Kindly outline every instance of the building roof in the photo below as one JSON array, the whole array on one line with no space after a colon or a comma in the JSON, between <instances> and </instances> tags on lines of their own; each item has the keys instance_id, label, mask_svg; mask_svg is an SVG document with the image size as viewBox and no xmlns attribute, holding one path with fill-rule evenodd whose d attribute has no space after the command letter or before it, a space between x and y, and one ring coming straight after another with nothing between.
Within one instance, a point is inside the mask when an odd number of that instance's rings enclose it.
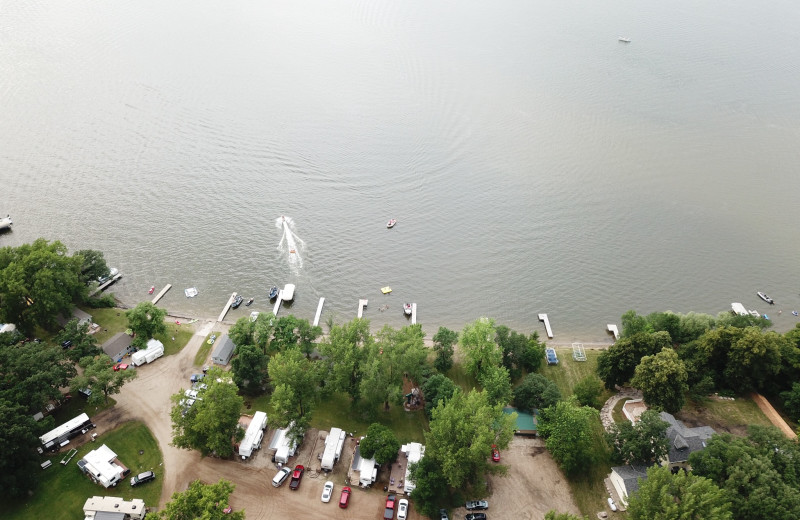
<instances>
[{"instance_id":1,"label":"building roof","mask_svg":"<svg viewBox=\"0 0 800 520\"><path fill-rule=\"evenodd\" d=\"M225 362L222 364L226 364L232 355L234 350L235 346L231 339L225 334L220 340L218 344L215 348L212 354L212 360L216 362L216 360L222 360Z\"/></svg>"},{"instance_id":2,"label":"building roof","mask_svg":"<svg viewBox=\"0 0 800 520\"><path fill-rule=\"evenodd\" d=\"M612 467L611 470L619 475L625 486L625 491L629 496L639 489L639 479L646 479L647 475L646 471L648 467L641 465L626 465L622 466Z\"/></svg>"},{"instance_id":3,"label":"building roof","mask_svg":"<svg viewBox=\"0 0 800 520\"><path fill-rule=\"evenodd\" d=\"M81 322L87 321L91 323L92 321L92 316L79 308L75 307L69 317L65 316L63 313L56 316L56 320L63 328L70 321L74 318Z\"/></svg>"},{"instance_id":4,"label":"building roof","mask_svg":"<svg viewBox=\"0 0 800 520\"><path fill-rule=\"evenodd\" d=\"M131 336L123 332L119 332L103 344L102 348L105 353L115 361L117 360L117 356L129 348L133 340Z\"/></svg>"},{"instance_id":5,"label":"building roof","mask_svg":"<svg viewBox=\"0 0 800 520\"><path fill-rule=\"evenodd\" d=\"M127 501L117 497L103 496L105 497L95 496L87 499L83 507L84 513L93 512L97 512L95 520L106 517L98 513L109 513L127 515L139 515L145 508L145 502L141 499L134 499Z\"/></svg>"},{"instance_id":6,"label":"building roof","mask_svg":"<svg viewBox=\"0 0 800 520\"><path fill-rule=\"evenodd\" d=\"M667 412L660 412L660 418L670 424L665 434L669 442L669 448L668 459L670 463L687 462L690 454L705 448L707 440L716 433L712 428L707 426L687 428L683 423Z\"/></svg>"},{"instance_id":7,"label":"building roof","mask_svg":"<svg viewBox=\"0 0 800 520\"><path fill-rule=\"evenodd\" d=\"M112 462L116 459L116 454L104 444L102 446L86 454L82 459L90 473L106 487L122 476L123 469Z\"/></svg>"}]
</instances>

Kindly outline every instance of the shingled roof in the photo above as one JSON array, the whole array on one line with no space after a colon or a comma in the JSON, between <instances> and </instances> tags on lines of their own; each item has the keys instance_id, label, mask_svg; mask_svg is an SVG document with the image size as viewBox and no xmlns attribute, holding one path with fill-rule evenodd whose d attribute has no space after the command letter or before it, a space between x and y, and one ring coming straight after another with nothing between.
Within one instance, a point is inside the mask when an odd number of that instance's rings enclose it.
<instances>
[{"instance_id":1,"label":"shingled roof","mask_svg":"<svg viewBox=\"0 0 800 520\"><path fill-rule=\"evenodd\" d=\"M661 412L660 417L670 425L667 429L665 434L669 441L669 451L668 455L669 463L673 464L676 463L687 462L691 453L704 449L706 445L706 441L712 437L716 432L710 427L706 426L690 428L686 426L680 421L670 414L666 412Z\"/></svg>"}]
</instances>

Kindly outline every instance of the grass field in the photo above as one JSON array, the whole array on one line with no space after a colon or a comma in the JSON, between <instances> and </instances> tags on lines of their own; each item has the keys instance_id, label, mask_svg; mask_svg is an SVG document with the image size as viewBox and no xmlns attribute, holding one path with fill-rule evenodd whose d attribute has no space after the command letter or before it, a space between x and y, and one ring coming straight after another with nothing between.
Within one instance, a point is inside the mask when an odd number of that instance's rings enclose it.
<instances>
[{"instance_id":1,"label":"grass field","mask_svg":"<svg viewBox=\"0 0 800 520\"><path fill-rule=\"evenodd\" d=\"M206 337L202 345L198 351L195 357L194 362L194 366L201 367L203 366L211 351L214 345L207 342L213 334L216 338L220 338L222 334L220 331L214 331Z\"/></svg>"},{"instance_id":2,"label":"grass field","mask_svg":"<svg viewBox=\"0 0 800 520\"><path fill-rule=\"evenodd\" d=\"M87 498L94 496L116 496L128 500L135 498L143 499L147 507L158 506L161 494L161 480L163 476L162 455L152 434L142 423L130 422L124 424L115 430L98 437L96 442L89 442L79 449L77 454L65 465L59 464L65 454L59 454L51 457L53 465L41 472L38 490L28 500L12 502L5 499L0 506L0 517L18 520L73 520L81 517L82 508ZM77 461L90 451L97 448L104 443L117 454L120 461L130 469L129 477L143 471L152 470L156 472L156 481L135 488L131 487L127 477L114 488L105 489L101 485L93 483L77 466Z\"/></svg>"},{"instance_id":3,"label":"grass field","mask_svg":"<svg viewBox=\"0 0 800 520\"><path fill-rule=\"evenodd\" d=\"M103 308L99 309L82 309L92 315L94 323L100 325L100 329L94 336L100 346L117 333L125 331L128 327L128 322L123 309L113 308ZM165 334L157 335L155 338L162 342L165 348L164 355L168 356L178 353L186 345L195 331L191 325L184 323L166 322L167 330Z\"/></svg>"},{"instance_id":4,"label":"grass field","mask_svg":"<svg viewBox=\"0 0 800 520\"><path fill-rule=\"evenodd\" d=\"M593 349L588 349L585 351L587 360L581 362L573 360L571 348L562 347L556 349L559 361L559 365L548 365L544 360L540 372L548 378L556 383L563 397L567 397L572 394L573 389L576 384L588 376L596 375L597 360L602 351ZM614 393L608 390L604 390L599 399L600 402L604 402Z\"/></svg>"}]
</instances>

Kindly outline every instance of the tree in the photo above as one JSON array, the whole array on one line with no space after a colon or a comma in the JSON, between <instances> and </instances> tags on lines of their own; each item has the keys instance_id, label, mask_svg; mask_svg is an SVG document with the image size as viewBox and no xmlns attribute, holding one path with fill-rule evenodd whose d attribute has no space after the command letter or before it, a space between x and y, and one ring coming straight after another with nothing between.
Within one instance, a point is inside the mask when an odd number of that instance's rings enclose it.
<instances>
[{"instance_id":1,"label":"tree","mask_svg":"<svg viewBox=\"0 0 800 520\"><path fill-rule=\"evenodd\" d=\"M658 353L664 348L673 346L670 338L667 332L657 332L653 333L637 333L622 338L610 347L601 353L598 359L597 374L605 383L606 388L613 390L616 386L624 385L634 374L635 369L642 357Z\"/></svg>"},{"instance_id":2,"label":"tree","mask_svg":"<svg viewBox=\"0 0 800 520\"><path fill-rule=\"evenodd\" d=\"M166 323L165 325L166 310L157 307L150 302L141 302L134 308L129 310L125 313L128 320L129 326L136 335L132 344L138 348L144 347L147 341L157 335L166 333Z\"/></svg>"},{"instance_id":3,"label":"tree","mask_svg":"<svg viewBox=\"0 0 800 520\"><path fill-rule=\"evenodd\" d=\"M148 513L161 520L192 520L196 519L211 520L245 520L245 510L224 513L229 504L229 498L236 486L227 480L221 480L214 484L204 484L198 480L191 482L186 492L175 492L162 511Z\"/></svg>"},{"instance_id":4,"label":"tree","mask_svg":"<svg viewBox=\"0 0 800 520\"><path fill-rule=\"evenodd\" d=\"M502 361L502 352L495 340L495 321L488 318L481 318L466 326L461 334L460 344L465 353L467 373L474 377L478 378L485 367L499 365Z\"/></svg>"},{"instance_id":5,"label":"tree","mask_svg":"<svg viewBox=\"0 0 800 520\"><path fill-rule=\"evenodd\" d=\"M521 410L530 412L534 410L540 410L553 405L561 399L561 394L556 384L540 374L535 373L533 374L528 374L514 391L514 405Z\"/></svg>"},{"instance_id":6,"label":"tree","mask_svg":"<svg viewBox=\"0 0 800 520\"><path fill-rule=\"evenodd\" d=\"M5 494L14 497L23 497L38 484L40 468L36 449L40 444L36 434L37 426L25 406L0 398L0 422L3 426L0 430L0 446L2 446L2 455L0 459L0 486Z\"/></svg>"},{"instance_id":7,"label":"tree","mask_svg":"<svg viewBox=\"0 0 800 520\"><path fill-rule=\"evenodd\" d=\"M94 282L103 277L108 277L110 270L105 260L103 252L95 250L86 249L75 252L74 257L80 257L81 262L80 271L80 279L82 283L86 284Z\"/></svg>"},{"instance_id":8,"label":"tree","mask_svg":"<svg viewBox=\"0 0 800 520\"><path fill-rule=\"evenodd\" d=\"M439 327L438 331L432 338L434 343L433 348L435 354L434 367L441 373L447 372L453 365L453 360L454 346L458 340L458 333L444 327Z\"/></svg>"},{"instance_id":9,"label":"tree","mask_svg":"<svg viewBox=\"0 0 800 520\"><path fill-rule=\"evenodd\" d=\"M539 411L539 432L546 440L546 446L559 466L570 476L574 476L594 462L597 456L595 449L595 439L601 427L599 421L599 412L591 407L579 406L576 399L571 398Z\"/></svg>"},{"instance_id":10,"label":"tree","mask_svg":"<svg viewBox=\"0 0 800 520\"><path fill-rule=\"evenodd\" d=\"M634 310L629 310L621 316L622 330L621 338L627 338L639 334L649 334L653 332L653 329L645 317L638 315Z\"/></svg>"},{"instance_id":11,"label":"tree","mask_svg":"<svg viewBox=\"0 0 800 520\"><path fill-rule=\"evenodd\" d=\"M502 364L508 369L511 380L517 380L524 370L533 371L538 369L545 354L545 346L538 341L538 333L534 332L529 336L510 330L507 326L501 325L496 327L496 341L502 352Z\"/></svg>"},{"instance_id":12,"label":"tree","mask_svg":"<svg viewBox=\"0 0 800 520\"><path fill-rule=\"evenodd\" d=\"M600 409L603 404L598 401L603 391L603 383L596 375L589 375L574 385L573 392L581 405Z\"/></svg>"},{"instance_id":13,"label":"tree","mask_svg":"<svg viewBox=\"0 0 800 520\"><path fill-rule=\"evenodd\" d=\"M483 482L485 475L490 469L489 459L492 444L496 444L500 449L506 448L513 435L513 426L517 414L503 414L502 405L490 406L486 391L464 393L458 388L451 398L440 403L433 411L429 431L425 433L426 445L425 459L429 457L442 467L442 472L450 486L458 489Z\"/></svg>"},{"instance_id":14,"label":"tree","mask_svg":"<svg viewBox=\"0 0 800 520\"><path fill-rule=\"evenodd\" d=\"M438 511L440 504L449 498L449 491L446 479L439 464L429 456L425 456L417 463L413 463L409 465L410 476L408 477L417 485L413 492L415 508L421 513L432 518Z\"/></svg>"},{"instance_id":15,"label":"tree","mask_svg":"<svg viewBox=\"0 0 800 520\"><path fill-rule=\"evenodd\" d=\"M784 402L784 407L790 417L796 421L800 421L800 383L794 382L791 389L792 390L783 392L780 395Z\"/></svg>"},{"instance_id":16,"label":"tree","mask_svg":"<svg viewBox=\"0 0 800 520\"><path fill-rule=\"evenodd\" d=\"M453 381L442 374L435 374L428 379L422 386L422 391L425 403L425 412L430 420L432 411L441 401L451 398L457 387Z\"/></svg>"},{"instance_id":17,"label":"tree","mask_svg":"<svg viewBox=\"0 0 800 520\"><path fill-rule=\"evenodd\" d=\"M283 385L292 392L285 389L279 392L280 399L274 399L274 393L272 403L276 416L283 418L275 424L280 424L282 427L305 416L310 416L319 395L319 373L317 368L298 348L294 347L273 355L268 364L268 371L272 382L276 390Z\"/></svg>"},{"instance_id":18,"label":"tree","mask_svg":"<svg viewBox=\"0 0 800 520\"><path fill-rule=\"evenodd\" d=\"M680 471L673 475L667 467L652 466L647 471L647 478L640 481L639 488L629 499L628 514L631 520L675 520L692 519L715 520L732 520L728 495L710 480L700 476Z\"/></svg>"},{"instance_id":19,"label":"tree","mask_svg":"<svg viewBox=\"0 0 800 520\"><path fill-rule=\"evenodd\" d=\"M322 334L322 328L318 326L312 326L307 319L299 319L297 325L298 344L301 351L309 358L316 346L315 342Z\"/></svg>"},{"instance_id":20,"label":"tree","mask_svg":"<svg viewBox=\"0 0 800 520\"><path fill-rule=\"evenodd\" d=\"M660 408L671 413L679 412L685 403L685 395L688 390L688 376L685 366L673 349L665 348L656 355L643 357L640 363L636 368L631 384L642 391L644 401L650 405Z\"/></svg>"},{"instance_id":21,"label":"tree","mask_svg":"<svg viewBox=\"0 0 800 520\"><path fill-rule=\"evenodd\" d=\"M88 323L80 324L77 319L72 319L65 325L64 329L55 336L55 341L57 345L62 345L68 341L71 345L67 351L67 357L71 360L76 362L85 357L92 357L103 354L101 349L97 346L97 342L94 336L88 333L89 327Z\"/></svg>"},{"instance_id":22,"label":"tree","mask_svg":"<svg viewBox=\"0 0 800 520\"><path fill-rule=\"evenodd\" d=\"M236 356L232 359L231 364L232 372L234 381L244 393L251 395L255 395L263 391L268 378L268 366L269 358L264 352L254 345L244 344L236 346Z\"/></svg>"},{"instance_id":23,"label":"tree","mask_svg":"<svg viewBox=\"0 0 800 520\"><path fill-rule=\"evenodd\" d=\"M188 405L186 396L183 391L172 396L173 406L171 413L173 436L173 445L179 448L199 450L203 456L213 453L224 458L233 454L233 444L241 440L245 434L238 424L240 411L244 400L238 395L238 388L226 373L216 367L208 371L207 389L198 391L198 397L192 405Z\"/></svg>"},{"instance_id":24,"label":"tree","mask_svg":"<svg viewBox=\"0 0 800 520\"><path fill-rule=\"evenodd\" d=\"M31 244L27 244L14 248L8 247L0 249L0 322L16 324L17 328L27 335L32 333L36 325L52 330L57 326L56 317L60 314L68 315L71 311L73 302L82 300L87 293L87 287L81 281L79 277L82 261L82 257L68 257L66 247L59 241L50 243L40 238Z\"/></svg>"},{"instance_id":25,"label":"tree","mask_svg":"<svg viewBox=\"0 0 800 520\"><path fill-rule=\"evenodd\" d=\"M669 442L665 434L669 424L661 419L659 413L653 410L646 410L635 424L627 420L620 423L614 423L606 436L608 443L612 448L612 456L616 464L642 465L649 466L660 461L669 453Z\"/></svg>"},{"instance_id":26,"label":"tree","mask_svg":"<svg viewBox=\"0 0 800 520\"><path fill-rule=\"evenodd\" d=\"M373 459L380 465L391 463L397 459L400 443L392 430L385 426L378 423L372 423L367 430L366 436L362 439L359 447L361 455L368 459Z\"/></svg>"},{"instance_id":27,"label":"tree","mask_svg":"<svg viewBox=\"0 0 800 520\"><path fill-rule=\"evenodd\" d=\"M73 391L88 387L92 392L88 402L98 405L101 401L107 404L109 395L118 394L125 383L136 378L138 374L136 370L126 370L114 371L111 359L106 354L94 357L86 357L80 360L79 364L83 369L83 373L77 376L72 380L70 385Z\"/></svg>"},{"instance_id":28,"label":"tree","mask_svg":"<svg viewBox=\"0 0 800 520\"><path fill-rule=\"evenodd\" d=\"M355 403L360 399L360 385L362 378L363 368L366 358L365 352L375 342L369 331L369 321L357 318L349 323L339 326L334 325L331 329L328 339L319 345L319 349L326 360L327 368L327 374L326 385L335 391L339 391L347 393Z\"/></svg>"},{"instance_id":29,"label":"tree","mask_svg":"<svg viewBox=\"0 0 800 520\"><path fill-rule=\"evenodd\" d=\"M23 406L31 415L42 410L49 401L60 401L63 397L60 389L68 386L70 381L76 374L75 366L65 358L62 348L42 343L28 342L24 343L18 342L16 335L0 334L0 365L3 375L2 384L0 384L0 399L5 399L9 402Z\"/></svg>"},{"instance_id":30,"label":"tree","mask_svg":"<svg viewBox=\"0 0 800 520\"><path fill-rule=\"evenodd\" d=\"M491 405L501 405L505 406L510 403L512 396L512 389L511 380L508 370L502 366L490 366L484 368L483 372L480 379L480 383L487 393L488 400Z\"/></svg>"}]
</instances>

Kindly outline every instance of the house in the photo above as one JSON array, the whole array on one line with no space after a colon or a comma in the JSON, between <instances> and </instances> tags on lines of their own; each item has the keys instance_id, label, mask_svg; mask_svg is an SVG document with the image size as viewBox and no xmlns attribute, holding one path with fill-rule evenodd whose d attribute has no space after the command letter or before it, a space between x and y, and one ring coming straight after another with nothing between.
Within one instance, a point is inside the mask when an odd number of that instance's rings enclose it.
<instances>
[{"instance_id":1,"label":"house","mask_svg":"<svg viewBox=\"0 0 800 520\"><path fill-rule=\"evenodd\" d=\"M665 461L662 461L662 465L667 466L671 469L678 467L690 469L688 462L689 457L692 453L703 450L706 446L706 441L710 439L716 432L710 427L706 426L689 428L670 414L666 412L660 412L660 418L670 424L665 433L669 443L669 452Z\"/></svg>"},{"instance_id":2,"label":"house","mask_svg":"<svg viewBox=\"0 0 800 520\"><path fill-rule=\"evenodd\" d=\"M410 494L416 487L415 483L409 479L409 467L413 464L418 463L424 456L425 450L425 446L420 443L413 442L408 444L402 445L401 451L405 456L406 460L405 465L405 471L403 488L404 494Z\"/></svg>"},{"instance_id":3,"label":"house","mask_svg":"<svg viewBox=\"0 0 800 520\"><path fill-rule=\"evenodd\" d=\"M647 475L646 473L647 467L639 465L625 465L611 468L610 480L623 506L627 508L628 502L628 497L633 493L639 489L640 479L646 479Z\"/></svg>"},{"instance_id":4,"label":"house","mask_svg":"<svg viewBox=\"0 0 800 520\"><path fill-rule=\"evenodd\" d=\"M116 486L129 471L122 463L117 460L117 455L109 448L104 444L98 448L89 452L77 463L80 469L92 478L95 482L100 484L107 488L109 487Z\"/></svg>"},{"instance_id":5,"label":"house","mask_svg":"<svg viewBox=\"0 0 800 520\"><path fill-rule=\"evenodd\" d=\"M78 308L74 308L70 316L66 317L63 313L58 315L56 318L56 320L61 327L65 327L67 323L73 319L77 319L79 325L88 324L92 324L93 320L92 316Z\"/></svg>"},{"instance_id":6,"label":"house","mask_svg":"<svg viewBox=\"0 0 800 520\"><path fill-rule=\"evenodd\" d=\"M127 501L117 497L105 497L95 496L87 499L83 507L85 520L143 520L146 513L146 509L144 501L140 499L134 499Z\"/></svg>"},{"instance_id":7,"label":"house","mask_svg":"<svg viewBox=\"0 0 800 520\"><path fill-rule=\"evenodd\" d=\"M212 354L212 359L213 363L224 366L228 364L234 352L235 346L231 339L225 334L219 341Z\"/></svg>"},{"instance_id":8,"label":"house","mask_svg":"<svg viewBox=\"0 0 800 520\"><path fill-rule=\"evenodd\" d=\"M114 362L119 362L126 355L130 352L130 349L133 339L129 334L122 332L116 334L110 339L103 344L102 349Z\"/></svg>"}]
</instances>

